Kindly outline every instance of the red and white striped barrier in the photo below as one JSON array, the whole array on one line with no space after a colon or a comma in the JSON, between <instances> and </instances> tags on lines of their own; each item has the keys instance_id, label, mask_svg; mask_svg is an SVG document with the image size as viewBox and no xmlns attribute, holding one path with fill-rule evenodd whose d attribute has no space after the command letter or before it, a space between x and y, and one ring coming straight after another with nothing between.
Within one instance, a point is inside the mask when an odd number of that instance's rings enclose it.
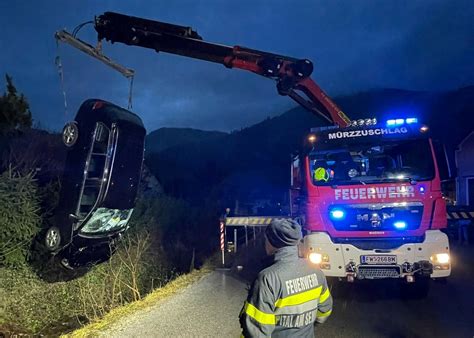
<instances>
[{"instance_id":1,"label":"red and white striped barrier","mask_svg":"<svg viewBox=\"0 0 474 338\"><path fill-rule=\"evenodd\" d=\"M220 246L222 257L222 264L224 267L225 263L225 226L224 222L221 221L220 224Z\"/></svg>"}]
</instances>

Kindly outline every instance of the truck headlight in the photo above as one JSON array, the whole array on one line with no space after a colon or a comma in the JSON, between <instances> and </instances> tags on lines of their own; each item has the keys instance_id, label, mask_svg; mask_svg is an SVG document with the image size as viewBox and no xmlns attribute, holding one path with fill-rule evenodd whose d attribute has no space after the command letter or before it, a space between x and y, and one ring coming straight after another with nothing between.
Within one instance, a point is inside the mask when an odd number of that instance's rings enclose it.
<instances>
[{"instance_id":1,"label":"truck headlight","mask_svg":"<svg viewBox=\"0 0 474 338\"><path fill-rule=\"evenodd\" d=\"M313 252L311 253L310 253L308 257L310 261L314 264L320 264L322 261L322 254Z\"/></svg>"},{"instance_id":2,"label":"truck headlight","mask_svg":"<svg viewBox=\"0 0 474 338\"><path fill-rule=\"evenodd\" d=\"M308 259L314 264L320 264L323 262L327 263L328 261L329 263L329 255L325 254L318 253L314 252L312 252L308 255Z\"/></svg>"},{"instance_id":3,"label":"truck headlight","mask_svg":"<svg viewBox=\"0 0 474 338\"><path fill-rule=\"evenodd\" d=\"M431 260L436 263L441 264L448 264L450 261L450 255L447 253L439 253L441 254L436 254L430 257Z\"/></svg>"}]
</instances>

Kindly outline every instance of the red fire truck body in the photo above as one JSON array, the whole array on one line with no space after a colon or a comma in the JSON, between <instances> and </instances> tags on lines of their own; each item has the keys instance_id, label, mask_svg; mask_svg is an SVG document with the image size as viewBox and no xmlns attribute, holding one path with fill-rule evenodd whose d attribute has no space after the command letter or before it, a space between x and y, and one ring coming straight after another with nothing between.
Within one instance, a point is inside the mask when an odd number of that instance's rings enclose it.
<instances>
[{"instance_id":1,"label":"red fire truck body","mask_svg":"<svg viewBox=\"0 0 474 338\"><path fill-rule=\"evenodd\" d=\"M291 200L293 215L303 219L306 232L304 246L306 254L325 271L327 276L364 279L387 278L406 278L412 282L415 276L438 278L449 276L450 270L448 237L440 230L447 227L445 202L442 196L440 178L433 143L429 137L427 127L418 124L414 118L406 118L401 125L379 124L341 128L315 128L309 137L310 145L301 162L299 158L293 162Z\"/></svg>"}]
</instances>

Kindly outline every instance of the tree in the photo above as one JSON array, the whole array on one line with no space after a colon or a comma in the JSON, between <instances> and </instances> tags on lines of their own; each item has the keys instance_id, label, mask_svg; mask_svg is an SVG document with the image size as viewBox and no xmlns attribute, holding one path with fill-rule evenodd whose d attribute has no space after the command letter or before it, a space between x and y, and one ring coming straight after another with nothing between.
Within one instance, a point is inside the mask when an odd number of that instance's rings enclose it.
<instances>
[{"instance_id":1,"label":"tree","mask_svg":"<svg viewBox=\"0 0 474 338\"><path fill-rule=\"evenodd\" d=\"M25 264L30 254L30 247L33 239L39 230L41 224L39 199L37 195L37 186L32 174L22 176L10 169L0 175L0 268L5 266L12 267L19 267Z\"/></svg>"},{"instance_id":2,"label":"tree","mask_svg":"<svg viewBox=\"0 0 474 338\"><path fill-rule=\"evenodd\" d=\"M12 78L6 73L6 91L0 98L0 137L25 128L30 128L32 124L32 117L28 102L23 94L18 94L17 90L13 83Z\"/></svg>"}]
</instances>

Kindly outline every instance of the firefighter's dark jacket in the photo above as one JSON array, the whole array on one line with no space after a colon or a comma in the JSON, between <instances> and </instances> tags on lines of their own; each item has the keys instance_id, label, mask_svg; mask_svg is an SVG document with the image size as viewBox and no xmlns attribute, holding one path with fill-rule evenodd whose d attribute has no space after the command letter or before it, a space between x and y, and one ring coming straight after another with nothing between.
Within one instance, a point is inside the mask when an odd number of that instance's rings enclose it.
<instances>
[{"instance_id":1,"label":"firefighter's dark jacket","mask_svg":"<svg viewBox=\"0 0 474 338\"><path fill-rule=\"evenodd\" d=\"M243 330L242 334L246 337L314 337L314 324L324 322L332 312L332 300L325 276L322 271L307 260L298 257L297 246L287 246L276 250L274 264L260 272L251 289L240 315L240 322Z\"/></svg>"}]
</instances>

